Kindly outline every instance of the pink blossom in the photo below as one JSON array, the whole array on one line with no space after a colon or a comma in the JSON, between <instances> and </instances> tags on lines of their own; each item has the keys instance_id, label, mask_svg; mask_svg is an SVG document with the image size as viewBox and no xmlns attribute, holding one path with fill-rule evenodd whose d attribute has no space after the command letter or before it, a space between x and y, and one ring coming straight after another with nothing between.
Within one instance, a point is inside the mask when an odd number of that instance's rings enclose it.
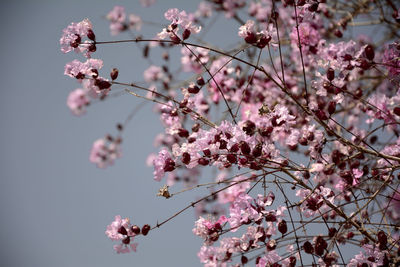
<instances>
[{"instance_id":1,"label":"pink blossom","mask_svg":"<svg viewBox=\"0 0 400 267\"><path fill-rule=\"evenodd\" d=\"M148 7L152 5L157 1L155 0L140 0L141 5L144 7Z\"/></svg>"},{"instance_id":2,"label":"pink blossom","mask_svg":"<svg viewBox=\"0 0 400 267\"><path fill-rule=\"evenodd\" d=\"M400 219L400 192L399 187L397 190L393 192L391 196L387 202L387 213L390 217L392 220L397 221Z\"/></svg>"},{"instance_id":3,"label":"pink blossom","mask_svg":"<svg viewBox=\"0 0 400 267\"><path fill-rule=\"evenodd\" d=\"M114 221L109 225L108 225L106 230L105 233L110 239L114 241L123 239L124 237L125 236L118 232L120 228L120 227L124 227L128 232L130 226L130 222L128 218L126 218L122 219L120 215L116 215Z\"/></svg>"},{"instance_id":4,"label":"pink blossom","mask_svg":"<svg viewBox=\"0 0 400 267\"><path fill-rule=\"evenodd\" d=\"M154 173L153 171L154 176L154 180L159 181L163 178L164 174L174 168L175 164L171 157L171 155L169 151L165 148L163 148L158 154L157 158L153 159Z\"/></svg>"},{"instance_id":5,"label":"pink blossom","mask_svg":"<svg viewBox=\"0 0 400 267\"><path fill-rule=\"evenodd\" d=\"M239 9L245 6L246 2L245 0L224 0L226 1L222 1L223 11L224 9L225 15L226 17L230 18L234 16L238 9Z\"/></svg>"},{"instance_id":6,"label":"pink blossom","mask_svg":"<svg viewBox=\"0 0 400 267\"><path fill-rule=\"evenodd\" d=\"M234 179L232 183L236 183L236 184L223 191L218 194L218 198L219 202L223 204L230 203L234 202L234 201L237 197L239 195L246 192L246 190L250 188L250 182L247 182L249 181L237 183L237 182L242 180L246 178L247 177L239 176Z\"/></svg>"},{"instance_id":7,"label":"pink blossom","mask_svg":"<svg viewBox=\"0 0 400 267\"><path fill-rule=\"evenodd\" d=\"M90 57L91 51L90 51L93 47L92 42L82 42L84 37L87 37L90 32L94 36L92 29L92 25L88 18L82 21L77 23L72 23L63 30L63 34L60 40L61 50L63 53L67 53L71 51L74 51L78 53L84 53L85 57Z\"/></svg>"},{"instance_id":8,"label":"pink blossom","mask_svg":"<svg viewBox=\"0 0 400 267\"><path fill-rule=\"evenodd\" d=\"M195 18L194 14L187 14L186 11L180 11L176 8L173 8L166 11L164 15L166 19L171 21L171 23L168 27L163 29L163 31L158 34L158 38L163 39L169 37L173 40L177 41L181 40L178 34L179 27L181 27L183 34L181 39L187 39L191 33L199 33L201 29L201 26L197 26L193 24Z\"/></svg>"},{"instance_id":9,"label":"pink blossom","mask_svg":"<svg viewBox=\"0 0 400 267\"><path fill-rule=\"evenodd\" d=\"M121 157L121 149L119 143L120 143L119 139L106 140L106 138L103 138L96 140L93 144L90 154L90 160L91 162L96 164L98 168L105 168L112 165L117 158Z\"/></svg>"},{"instance_id":10,"label":"pink blossom","mask_svg":"<svg viewBox=\"0 0 400 267\"><path fill-rule=\"evenodd\" d=\"M98 75L98 70L102 68L103 64L103 61L99 59L89 59L85 61L87 62L81 62L77 60L73 60L73 61L68 63L65 65L64 74L70 76L70 77L74 77L80 81L86 77L87 78L97 77Z\"/></svg>"},{"instance_id":11,"label":"pink blossom","mask_svg":"<svg viewBox=\"0 0 400 267\"><path fill-rule=\"evenodd\" d=\"M212 13L212 8L211 4L205 1L203 1L199 3L197 11L195 12L195 16L198 17L211 17Z\"/></svg>"},{"instance_id":12,"label":"pink blossom","mask_svg":"<svg viewBox=\"0 0 400 267\"><path fill-rule=\"evenodd\" d=\"M260 261L259 259L259 263L255 266L258 267L264 267L272 265L275 263L276 263L281 260L281 257L277 254L276 250L274 250L272 251L266 252L263 257L261 257Z\"/></svg>"},{"instance_id":13,"label":"pink blossom","mask_svg":"<svg viewBox=\"0 0 400 267\"><path fill-rule=\"evenodd\" d=\"M308 23L303 23L299 24L298 32L300 37L300 41L302 45L311 46L316 46L321 38L319 31L312 25ZM290 36L292 44L296 46L298 45L298 39L297 28L293 26Z\"/></svg>"},{"instance_id":14,"label":"pink blossom","mask_svg":"<svg viewBox=\"0 0 400 267\"><path fill-rule=\"evenodd\" d=\"M383 62L388 70L390 75L393 76L400 74L400 44L399 42L395 42L386 46L383 57Z\"/></svg>"},{"instance_id":15,"label":"pink blossom","mask_svg":"<svg viewBox=\"0 0 400 267\"><path fill-rule=\"evenodd\" d=\"M382 266L385 255L385 252L380 250L377 246L367 244L362 246L364 250L365 254L361 252L354 257L354 258L350 260L349 264L346 266L351 267L355 267L360 266L364 263L365 263L369 266L374 267Z\"/></svg>"},{"instance_id":16,"label":"pink blossom","mask_svg":"<svg viewBox=\"0 0 400 267\"><path fill-rule=\"evenodd\" d=\"M116 35L121 32L126 28L125 22L126 18L125 8L122 6L114 6L114 8L108 13L106 17L110 22L110 27L111 33L112 35Z\"/></svg>"},{"instance_id":17,"label":"pink blossom","mask_svg":"<svg viewBox=\"0 0 400 267\"><path fill-rule=\"evenodd\" d=\"M133 29L137 31L140 31L142 26L142 20L140 16L133 14L129 14L128 20L129 28Z\"/></svg>"},{"instance_id":18,"label":"pink blossom","mask_svg":"<svg viewBox=\"0 0 400 267\"><path fill-rule=\"evenodd\" d=\"M204 68L203 68L202 64L206 64L208 62L209 58L208 53L208 49L200 48L194 48L196 49L191 48L191 50L187 49L186 47L182 47L181 51L182 55L181 59L181 63L184 71L187 72L201 73ZM195 55L193 55L192 51L193 53L194 51Z\"/></svg>"},{"instance_id":19,"label":"pink blossom","mask_svg":"<svg viewBox=\"0 0 400 267\"><path fill-rule=\"evenodd\" d=\"M84 90L83 90L79 88L77 89L76 89L70 93L67 99L67 106L69 107L73 114L78 116L84 114L86 111L86 106L89 105L90 101L87 95Z\"/></svg>"},{"instance_id":20,"label":"pink blossom","mask_svg":"<svg viewBox=\"0 0 400 267\"><path fill-rule=\"evenodd\" d=\"M146 82L148 82L148 83L157 81L163 78L164 76L164 75L161 68L158 66L152 65L147 69L145 70L143 75Z\"/></svg>"}]
</instances>

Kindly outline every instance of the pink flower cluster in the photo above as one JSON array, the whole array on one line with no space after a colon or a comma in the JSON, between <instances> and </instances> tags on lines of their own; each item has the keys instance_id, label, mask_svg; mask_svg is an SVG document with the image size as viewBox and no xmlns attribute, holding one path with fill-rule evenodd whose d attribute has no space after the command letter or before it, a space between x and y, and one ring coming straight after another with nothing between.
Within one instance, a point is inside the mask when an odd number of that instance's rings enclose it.
<instances>
[{"instance_id":1,"label":"pink flower cluster","mask_svg":"<svg viewBox=\"0 0 400 267\"><path fill-rule=\"evenodd\" d=\"M133 29L137 31L140 31L142 26L142 21L140 17L134 14L129 14L128 18L127 15L123 6L116 6L107 14L106 18L110 21L110 30L112 35L116 35L128 29Z\"/></svg>"},{"instance_id":2,"label":"pink flower cluster","mask_svg":"<svg viewBox=\"0 0 400 267\"><path fill-rule=\"evenodd\" d=\"M91 162L95 164L100 168L105 168L113 164L115 160L121 156L121 151L120 144L122 140L119 138L113 138L110 136L106 136L108 137L96 140L93 144L90 154L89 158Z\"/></svg>"},{"instance_id":3,"label":"pink flower cluster","mask_svg":"<svg viewBox=\"0 0 400 267\"><path fill-rule=\"evenodd\" d=\"M86 19L82 21L77 23L71 23L68 27L63 30L63 34L60 40L61 50L63 53L67 53L71 51L74 51L78 53L82 53L89 58L91 53L96 51L95 39L95 35L92 29L92 23L88 20L90 19ZM82 40L86 37L89 39L85 41Z\"/></svg>"},{"instance_id":4,"label":"pink flower cluster","mask_svg":"<svg viewBox=\"0 0 400 267\"><path fill-rule=\"evenodd\" d=\"M118 254L123 253L136 252L137 247L138 243L133 243L134 239L137 234L136 228L131 226L130 222L131 221L127 218L122 219L120 215L116 215L114 220L111 224L107 226L105 233L111 240L116 241L123 241L119 244L114 245L114 249ZM140 233L140 228L139 231Z\"/></svg>"},{"instance_id":5,"label":"pink flower cluster","mask_svg":"<svg viewBox=\"0 0 400 267\"><path fill-rule=\"evenodd\" d=\"M194 22L194 14L187 14L186 11L180 11L176 8L167 10L164 15L167 20L171 21L170 25L166 28L165 28L158 34L158 38L163 39L168 37L174 42L178 43L182 40L187 40L192 33L199 33L201 29L201 26L197 26L193 24ZM178 34L180 28L182 32L181 38Z\"/></svg>"}]
</instances>

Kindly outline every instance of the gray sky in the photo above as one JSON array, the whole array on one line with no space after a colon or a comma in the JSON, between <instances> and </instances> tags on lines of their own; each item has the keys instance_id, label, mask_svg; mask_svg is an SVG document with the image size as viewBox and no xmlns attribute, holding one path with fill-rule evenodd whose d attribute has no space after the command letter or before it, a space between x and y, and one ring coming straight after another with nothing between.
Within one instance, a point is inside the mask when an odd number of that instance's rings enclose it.
<instances>
[{"instance_id":1,"label":"gray sky","mask_svg":"<svg viewBox=\"0 0 400 267\"><path fill-rule=\"evenodd\" d=\"M0 53L2 61L0 100L1 141L0 165L1 169L0 190L0 207L2 219L0 230L0 265L11 267L30 266L34 267L59 266L157 266L201 266L196 255L201 245L201 240L191 233L194 223L194 212L189 211L157 231L152 231L147 238L138 238L138 253L118 256L112 249L113 243L103 233L116 214L131 218L133 222L142 225L146 223L154 225L156 221L164 219L189 203L197 194L188 194L168 201L155 197L156 191L163 185L152 180L152 168L145 167L145 159L149 153L158 151L151 145L155 136L161 129L158 118L152 114L150 104L140 111L126 130L123 145L123 157L112 167L105 170L97 169L88 159L92 142L108 133L115 134L115 124L123 120L140 100L128 95L90 106L87 114L82 117L74 117L65 105L68 92L80 86L72 79L63 75L64 65L75 58L84 60L82 56L71 53L66 55L61 53L59 45L62 29L72 22L77 22L87 17L91 20L98 40L111 40L107 23L102 17L116 4L124 5L127 11L141 15L144 19L165 22L162 15L168 6L183 9L188 5L193 6L187 10L192 12L197 5L183 1L161 1L152 9L141 8L138 1L11 1L3 2L1 10L2 38ZM133 45L99 47L93 58L101 58L106 62L101 75L106 76L112 67L120 67L121 81L143 80L142 73L146 64L140 58L141 52ZM150 37L161 30L153 27L143 35ZM115 38L128 38L127 34Z\"/></svg>"}]
</instances>

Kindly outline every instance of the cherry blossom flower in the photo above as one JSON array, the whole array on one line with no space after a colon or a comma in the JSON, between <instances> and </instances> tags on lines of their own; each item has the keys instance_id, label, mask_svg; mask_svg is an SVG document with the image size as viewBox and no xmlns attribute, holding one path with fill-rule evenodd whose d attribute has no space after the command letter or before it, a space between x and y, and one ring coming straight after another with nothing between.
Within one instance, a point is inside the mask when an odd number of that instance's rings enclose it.
<instances>
[{"instance_id":1,"label":"cherry blossom flower","mask_svg":"<svg viewBox=\"0 0 400 267\"><path fill-rule=\"evenodd\" d=\"M155 0L140 0L141 5L144 7L149 7L155 3L157 1Z\"/></svg>"},{"instance_id":2,"label":"cherry blossom flower","mask_svg":"<svg viewBox=\"0 0 400 267\"><path fill-rule=\"evenodd\" d=\"M164 75L161 68L158 66L152 65L147 69L145 70L143 75L146 82L148 82L148 83L157 81L163 78L164 76Z\"/></svg>"},{"instance_id":3,"label":"cherry blossom flower","mask_svg":"<svg viewBox=\"0 0 400 267\"><path fill-rule=\"evenodd\" d=\"M380 250L379 248L373 245L367 244L361 247L364 249L365 255L362 251L354 257L354 258L350 260L349 264L346 266L350 267L354 267L361 266L365 263L368 266L375 267L382 266L385 255L385 252Z\"/></svg>"},{"instance_id":4,"label":"cherry blossom flower","mask_svg":"<svg viewBox=\"0 0 400 267\"><path fill-rule=\"evenodd\" d=\"M72 23L63 30L63 34L60 40L61 50L63 53L67 53L71 51L74 51L78 53L83 53L86 57L90 57L90 54L95 51L95 45L91 41L95 41L94 40L95 36L92 30L92 23L87 18L82 21L77 23ZM90 41L83 42L83 38L88 37Z\"/></svg>"},{"instance_id":5,"label":"cherry blossom flower","mask_svg":"<svg viewBox=\"0 0 400 267\"><path fill-rule=\"evenodd\" d=\"M198 8L195 13L195 16L198 17L211 17L212 15L212 8L211 4L205 1L203 1L199 3Z\"/></svg>"},{"instance_id":6,"label":"cherry blossom flower","mask_svg":"<svg viewBox=\"0 0 400 267\"><path fill-rule=\"evenodd\" d=\"M162 179L165 173L171 171L175 168L175 164L169 151L165 148L163 148L158 154L157 159L156 157L153 161L154 171L154 180L159 181Z\"/></svg>"},{"instance_id":7,"label":"cherry blossom flower","mask_svg":"<svg viewBox=\"0 0 400 267\"><path fill-rule=\"evenodd\" d=\"M89 105L90 101L86 93L83 89L77 88L79 89L76 89L70 93L67 99L67 106L69 107L73 114L79 116L79 115L83 115L86 111L86 106Z\"/></svg>"},{"instance_id":8,"label":"cherry blossom flower","mask_svg":"<svg viewBox=\"0 0 400 267\"><path fill-rule=\"evenodd\" d=\"M193 14L187 14L186 11L180 11L176 8L174 8L166 11L164 15L167 20L172 21L168 28L164 28L162 32L158 34L158 38L164 39L170 36L171 40L179 42L180 38L178 35L179 26L182 30L182 39L184 40L189 37L191 33L199 33L201 29L201 26L197 26L193 24L194 16Z\"/></svg>"},{"instance_id":9,"label":"cherry blossom flower","mask_svg":"<svg viewBox=\"0 0 400 267\"><path fill-rule=\"evenodd\" d=\"M392 43L388 45L387 46L384 52L383 58L383 62L388 70L390 75L393 76L400 74L400 43L396 42L398 43Z\"/></svg>"},{"instance_id":10,"label":"cherry blossom flower","mask_svg":"<svg viewBox=\"0 0 400 267\"><path fill-rule=\"evenodd\" d=\"M116 158L121 157L120 138L114 139L111 137L106 138L102 138L95 141L91 150L90 154L90 158L89 158L91 162L96 164L100 168L105 168L113 164Z\"/></svg>"},{"instance_id":11,"label":"cherry blossom flower","mask_svg":"<svg viewBox=\"0 0 400 267\"><path fill-rule=\"evenodd\" d=\"M125 30L126 25L125 27L126 14L125 9L123 6L116 6L107 14L106 18L111 22L110 27L111 33L112 35L116 35L124 30Z\"/></svg>"}]
</instances>

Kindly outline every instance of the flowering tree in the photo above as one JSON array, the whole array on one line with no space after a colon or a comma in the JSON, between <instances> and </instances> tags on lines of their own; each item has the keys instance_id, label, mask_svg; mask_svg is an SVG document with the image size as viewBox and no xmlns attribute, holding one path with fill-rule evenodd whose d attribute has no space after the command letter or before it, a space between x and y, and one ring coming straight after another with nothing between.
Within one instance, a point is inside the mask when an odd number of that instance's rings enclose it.
<instances>
[{"instance_id":1,"label":"flowering tree","mask_svg":"<svg viewBox=\"0 0 400 267\"><path fill-rule=\"evenodd\" d=\"M400 190L399 186L400 150L399 126L400 122L400 4L390 0L320 1L314 0L212 0L201 2L193 13L172 8L165 12L166 25L159 27L158 34L144 37L138 35L143 22L137 14L127 14L124 7L116 6L106 15L112 35L131 34L133 38L108 41L99 38L88 18L64 28L60 41L62 53L74 51L86 57L83 61L75 60L66 64L64 74L76 79L80 87L71 92L66 102L74 115L84 115L88 105L96 99L105 100L114 92L122 92L153 102L165 131L158 136L155 142L160 151L146 160L154 167L154 180L163 183L157 196L167 198L203 187L209 190L208 194L191 202L184 208L160 222L139 226L118 215L106 229L106 235L117 244L113 247L117 253L136 251L140 239L172 220L187 209L194 208L196 216L192 233L205 241L197 256L205 266L305 266L310 265L331 266L336 265L359 266L398 266L400 262ZM118 80L119 70L115 68L108 74L102 74L103 61L94 57L103 44L123 45L123 43L142 43L143 57L149 58L150 50L158 49L162 51L159 65L149 65L143 72L145 82ZM100 168L106 168L121 156L122 135L126 124L117 124L118 136L109 135L94 142L89 159ZM238 31L236 46L227 48L219 48L202 40L202 36L220 14ZM172 72L164 63L170 61L172 53L180 53L179 72ZM374 25L380 34L353 35L358 27ZM141 1L144 6L151 6L155 1ZM179 182L184 190L177 190Z\"/></svg>"}]
</instances>

